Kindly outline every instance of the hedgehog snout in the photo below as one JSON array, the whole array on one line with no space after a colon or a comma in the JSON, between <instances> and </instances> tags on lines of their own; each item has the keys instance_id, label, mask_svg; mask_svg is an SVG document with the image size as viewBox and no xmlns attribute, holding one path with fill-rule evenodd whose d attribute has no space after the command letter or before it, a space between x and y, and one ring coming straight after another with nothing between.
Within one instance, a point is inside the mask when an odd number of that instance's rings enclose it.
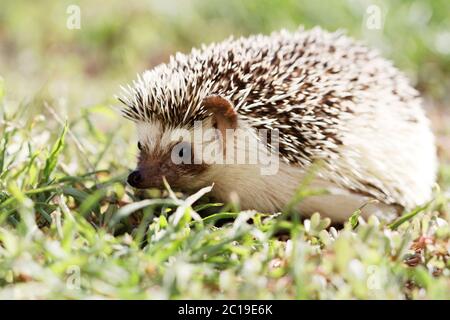
<instances>
[{"instance_id":1,"label":"hedgehog snout","mask_svg":"<svg viewBox=\"0 0 450 320\"><path fill-rule=\"evenodd\" d=\"M140 184L142 181L143 180L142 177L141 173L137 170L136 170L132 172L128 175L127 181L132 187L139 188Z\"/></svg>"},{"instance_id":2,"label":"hedgehog snout","mask_svg":"<svg viewBox=\"0 0 450 320\"><path fill-rule=\"evenodd\" d=\"M166 178L167 182L171 185L176 183L178 178L178 173L176 165L169 163L170 159L157 160L147 156L148 155L143 155L140 160L138 164L136 169L129 174L127 181L132 187L140 189L153 188L163 187L163 179Z\"/></svg>"},{"instance_id":3,"label":"hedgehog snout","mask_svg":"<svg viewBox=\"0 0 450 320\"><path fill-rule=\"evenodd\" d=\"M154 167L152 168L139 168L129 174L127 181L132 187L139 189L154 188L161 187L163 184L163 176L166 176L168 182L173 183L173 180L170 174L164 174L159 167Z\"/></svg>"},{"instance_id":4,"label":"hedgehog snout","mask_svg":"<svg viewBox=\"0 0 450 320\"><path fill-rule=\"evenodd\" d=\"M140 189L144 189L154 187L159 187L163 185L163 176L167 176L167 179L172 183L172 179L169 178L170 174L164 172L158 164L153 166L148 166L142 167L138 166L136 170L131 172L128 177L127 181L132 187Z\"/></svg>"}]
</instances>

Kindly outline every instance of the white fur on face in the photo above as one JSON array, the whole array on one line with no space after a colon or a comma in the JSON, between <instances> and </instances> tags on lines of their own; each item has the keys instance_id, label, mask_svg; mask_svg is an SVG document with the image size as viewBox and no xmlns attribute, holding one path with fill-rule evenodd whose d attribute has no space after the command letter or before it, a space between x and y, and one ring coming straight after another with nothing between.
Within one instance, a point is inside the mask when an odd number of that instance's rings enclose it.
<instances>
[{"instance_id":1,"label":"white fur on face","mask_svg":"<svg viewBox=\"0 0 450 320\"><path fill-rule=\"evenodd\" d=\"M153 122L149 123L145 122L138 122L137 125L138 141L142 144L144 148L150 152L154 151L156 147L161 139L163 134L162 127L159 122Z\"/></svg>"},{"instance_id":2,"label":"white fur on face","mask_svg":"<svg viewBox=\"0 0 450 320\"><path fill-rule=\"evenodd\" d=\"M149 153L155 152L158 147L161 150L168 150L172 146L175 141L179 141L176 137L181 137L186 136L187 130L182 128L176 128L170 129L163 131L163 127L159 121L152 122L137 122L137 130L139 142L144 146Z\"/></svg>"}]
</instances>

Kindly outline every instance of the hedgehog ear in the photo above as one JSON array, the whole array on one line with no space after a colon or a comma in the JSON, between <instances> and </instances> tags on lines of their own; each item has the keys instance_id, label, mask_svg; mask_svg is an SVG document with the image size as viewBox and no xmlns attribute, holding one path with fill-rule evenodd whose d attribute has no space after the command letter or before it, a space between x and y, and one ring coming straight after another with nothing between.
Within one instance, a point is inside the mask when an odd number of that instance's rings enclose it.
<instances>
[{"instance_id":1,"label":"hedgehog ear","mask_svg":"<svg viewBox=\"0 0 450 320\"><path fill-rule=\"evenodd\" d=\"M234 109L232 103L227 99L221 96L217 95L212 95L207 97L203 101L203 105L206 110L212 113L215 121L216 121L217 127L220 131L223 137L227 136L226 135L226 129L237 129L237 113Z\"/></svg>"}]
</instances>

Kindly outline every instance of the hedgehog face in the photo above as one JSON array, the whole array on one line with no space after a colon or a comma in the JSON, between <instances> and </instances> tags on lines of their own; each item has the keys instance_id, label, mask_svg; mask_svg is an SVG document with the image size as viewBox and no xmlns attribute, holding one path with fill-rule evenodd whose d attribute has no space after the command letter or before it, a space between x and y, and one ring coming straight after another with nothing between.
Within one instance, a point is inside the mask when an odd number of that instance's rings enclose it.
<instances>
[{"instance_id":1,"label":"hedgehog face","mask_svg":"<svg viewBox=\"0 0 450 320\"><path fill-rule=\"evenodd\" d=\"M179 138L187 135L190 131L180 128L163 131L160 122L155 122L149 123L138 123L137 125L139 140L138 145L139 153L137 167L128 177L128 182L131 186L141 189L164 186L163 179L165 178L170 186L177 188L184 186L192 179L206 170L207 165L196 160L193 147L188 138L184 140ZM174 137L178 137L177 141Z\"/></svg>"},{"instance_id":2,"label":"hedgehog face","mask_svg":"<svg viewBox=\"0 0 450 320\"><path fill-rule=\"evenodd\" d=\"M228 100L218 96L210 96L205 99L203 103L205 109L210 112L212 116L196 123L190 128L162 126L162 120L154 120L150 122L137 122L139 156L136 170L129 175L128 182L131 186L138 188L162 187L164 177L171 187L184 187L184 189L195 189L210 181L204 177L209 176L206 172L211 165L203 151L214 149L222 153L222 138L225 134L225 130L237 128L237 116ZM212 133L204 135L198 136L198 131Z\"/></svg>"}]
</instances>

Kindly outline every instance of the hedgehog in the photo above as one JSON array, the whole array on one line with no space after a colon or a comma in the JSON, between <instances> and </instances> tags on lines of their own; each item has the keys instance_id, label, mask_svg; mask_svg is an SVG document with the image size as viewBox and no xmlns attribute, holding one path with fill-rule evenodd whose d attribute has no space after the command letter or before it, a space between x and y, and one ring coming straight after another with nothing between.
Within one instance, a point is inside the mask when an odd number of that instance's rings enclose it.
<instances>
[{"instance_id":1,"label":"hedgehog","mask_svg":"<svg viewBox=\"0 0 450 320\"><path fill-rule=\"evenodd\" d=\"M419 95L402 73L376 51L349 37L343 31L329 32L318 27L308 30L301 27L293 32L282 30L271 34L234 38L193 49L189 54L176 53L169 61L143 73L117 97L123 105L120 112L137 126L139 154L137 168L128 175L128 183L135 188L161 187L165 182L188 193L213 184L211 195L221 202L238 202L240 209L252 209L262 212L281 212L291 204L305 217L317 212L337 222L343 221L358 209L363 218L374 215L391 220L404 211L426 203L431 199L436 176L437 164L434 138ZM243 152L247 160L260 151L267 156L259 158L278 164L270 174L263 174L263 161L219 161ZM222 154L223 158L204 157L204 150L214 151L209 154ZM212 133L206 137L194 138L198 130ZM303 190L305 195L298 203L291 200Z\"/></svg>"}]
</instances>

